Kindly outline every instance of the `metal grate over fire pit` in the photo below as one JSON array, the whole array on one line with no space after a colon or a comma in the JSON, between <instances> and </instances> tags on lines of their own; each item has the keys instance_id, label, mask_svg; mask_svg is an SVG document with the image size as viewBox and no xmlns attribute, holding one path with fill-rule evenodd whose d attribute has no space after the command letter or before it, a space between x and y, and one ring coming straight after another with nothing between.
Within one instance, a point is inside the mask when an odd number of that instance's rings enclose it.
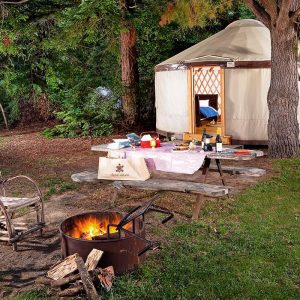
<instances>
[{"instance_id":1,"label":"metal grate over fire pit","mask_svg":"<svg viewBox=\"0 0 300 300\"><path fill-rule=\"evenodd\" d=\"M115 272L120 274L133 269L145 258L145 252L153 248L153 243L145 238L145 214L151 211L158 212L169 215L161 223L165 223L173 217L172 213L166 210L154 206L153 203L158 196L157 194L143 205L135 208L126 215L116 212L89 212L73 216L63 221L60 226L61 242L62 256L65 257L77 253L85 260L93 248L104 251L104 254L100 262L100 267L105 267L113 265Z\"/></svg>"}]
</instances>

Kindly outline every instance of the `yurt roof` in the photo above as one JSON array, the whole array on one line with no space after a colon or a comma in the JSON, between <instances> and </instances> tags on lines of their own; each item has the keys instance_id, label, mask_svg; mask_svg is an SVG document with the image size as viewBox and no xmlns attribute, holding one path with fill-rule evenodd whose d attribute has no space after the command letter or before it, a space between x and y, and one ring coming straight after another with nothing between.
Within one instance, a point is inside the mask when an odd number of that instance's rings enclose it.
<instances>
[{"instance_id":1,"label":"yurt roof","mask_svg":"<svg viewBox=\"0 0 300 300\"><path fill-rule=\"evenodd\" d=\"M158 66L167 65L195 63L199 63L208 61L212 62L241 61L253 62L262 61L270 61L271 57L271 45L269 29L259 21L251 19L245 19L232 22L223 30L204 40L176 55L159 64Z\"/></svg>"}]
</instances>

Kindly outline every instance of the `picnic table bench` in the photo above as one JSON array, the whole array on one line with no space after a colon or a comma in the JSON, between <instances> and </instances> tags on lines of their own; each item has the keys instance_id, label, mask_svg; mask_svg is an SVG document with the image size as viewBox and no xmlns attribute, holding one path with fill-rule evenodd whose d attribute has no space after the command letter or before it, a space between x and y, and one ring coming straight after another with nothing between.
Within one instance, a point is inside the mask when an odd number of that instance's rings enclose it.
<instances>
[{"instance_id":1,"label":"picnic table bench","mask_svg":"<svg viewBox=\"0 0 300 300\"><path fill-rule=\"evenodd\" d=\"M113 181L112 184L115 192L112 199L113 205L118 198L120 189L129 188L155 191L159 192L166 191L170 191L204 196L217 198L227 196L231 188L227 186L221 186L197 182L177 180L167 179L151 178L145 181ZM91 182L102 181L97 178L97 172L90 172L86 171L81 173L73 174L71 177L73 181L78 182ZM197 219L201 208L203 204L203 199L201 202L197 201L195 206L193 209L193 214L192 218Z\"/></svg>"}]
</instances>

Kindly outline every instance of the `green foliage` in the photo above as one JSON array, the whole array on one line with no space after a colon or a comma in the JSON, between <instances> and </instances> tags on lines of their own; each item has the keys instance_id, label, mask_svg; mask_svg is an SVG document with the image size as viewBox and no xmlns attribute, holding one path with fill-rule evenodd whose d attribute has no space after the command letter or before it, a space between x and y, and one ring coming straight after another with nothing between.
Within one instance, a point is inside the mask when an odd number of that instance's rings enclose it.
<instances>
[{"instance_id":1,"label":"green foliage","mask_svg":"<svg viewBox=\"0 0 300 300\"><path fill-rule=\"evenodd\" d=\"M210 20L215 20L218 16L226 11L231 8L233 1L231 0L175 0L173 4L169 4L163 16L162 20L162 24L165 24L171 21L177 22L183 26L191 28L195 26L200 27L205 27Z\"/></svg>"},{"instance_id":2,"label":"green foliage","mask_svg":"<svg viewBox=\"0 0 300 300\"><path fill-rule=\"evenodd\" d=\"M109 88L118 99L122 94L119 35L123 29L121 20L124 16L118 1L112 0L74 0L63 1L59 0L35 0L22 5L14 6L2 5L0 9L5 22L0 26L0 100L8 114L11 123L50 119L56 116L62 120L62 126L45 132L46 136L59 135L63 136L92 135L106 134L112 131L118 113L108 105L104 105L103 111L112 116L97 115L89 111L89 100L97 87L102 86ZM154 103L154 68L156 64L211 35L235 19L251 16L245 7L238 1L215 1L175 1L183 10L170 10L175 13L170 24L162 26L163 13L169 8L168 0L147 0L137 2L137 6L127 11L126 18L131 18L137 29L138 35L137 41L141 104L141 118L143 122L154 121L155 116ZM103 109L99 103L98 112ZM187 28L196 24L195 28ZM194 7L189 7L189 2Z\"/></svg>"},{"instance_id":3,"label":"green foliage","mask_svg":"<svg viewBox=\"0 0 300 300\"><path fill-rule=\"evenodd\" d=\"M57 118L61 120L62 124L56 126L52 129L48 129L44 131L43 135L47 137L59 136L62 137L91 136L102 136L111 134L113 130L113 126L120 114L120 110L116 106L118 101L113 97L107 98L103 98L94 92L87 96L86 100L81 107L77 107L72 104L68 105L63 111L56 113Z\"/></svg>"}]
</instances>

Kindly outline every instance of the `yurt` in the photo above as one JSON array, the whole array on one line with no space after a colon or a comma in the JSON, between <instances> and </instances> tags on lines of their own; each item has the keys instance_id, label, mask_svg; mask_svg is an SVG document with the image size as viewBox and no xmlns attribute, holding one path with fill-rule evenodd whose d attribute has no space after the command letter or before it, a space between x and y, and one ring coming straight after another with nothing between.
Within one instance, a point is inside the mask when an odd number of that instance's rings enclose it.
<instances>
[{"instance_id":1,"label":"yurt","mask_svg":"<svg viewBox=\"0 0 300 300\"><path fill-rule=\"evenodd\" d=\"M247 19L233 22L223 30L201 42L155 66L156 118L156 128L158 132L166 136L173 134L183 135L184 138L189 139L193 137L200 138L205 127L206 132L215 135L217 128L220 128L224 143L257 144L267 144L267 132L268 115L267 96L270 83L271 51L270 30L257 20ZM300 116L300 111L298 107L298 116Z\"/></svg>"}]
</instances>

